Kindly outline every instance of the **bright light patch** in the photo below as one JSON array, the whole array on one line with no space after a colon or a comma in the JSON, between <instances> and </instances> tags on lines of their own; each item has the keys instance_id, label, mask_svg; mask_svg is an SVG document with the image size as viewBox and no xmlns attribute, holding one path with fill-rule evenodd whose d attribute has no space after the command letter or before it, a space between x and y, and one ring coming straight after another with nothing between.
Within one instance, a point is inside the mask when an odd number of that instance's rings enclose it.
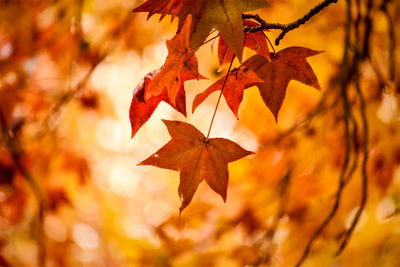
<instances>
[{"instance_id":1,"label":"bright light patch","mask_svg":"<svg viewBox=\"0 0 400 267\"><path fill-rule=\"evenodd\" d=\"M112 165L108 179L109 184L112 191L118 194L128 197L132 196L133 193L136 189L139 180L138 176L134 175L134 171L127 162L123 161L118 161Z\"/></svg>"},{"instance_id":2,"label":"bright light patch","mask_svg":"<svg viewBox=\"0 0 400 267\"><path fill-rule=\"evenodd\" d=\"M76 243L83 249L93 250L94 249L98 248L98 247L100 243L100 239L98 233L90 226L86 224L82 223L76 223L73 229L73 238Z\"/></svg>"},{"instance_id":3,"label":"bright light patch","mask_svg":"<svg viewBox=\"0 0 400 267\"><path fill-rule=\"evenodd\" d=\"M150 224L156 226L160 224L166 220L171 214L171 209L168 205L163 202L159 201L152 201L147 204L146 205L144 211L146 221Z\"/></svg>"},{"instance_id":4,"label":"bright light patch","mask_svg":"<svg viewBox=\"0 0 400 267\"><path fill-rule=\"evenodd\" d=\"M376 212L376 217L379 222L383 222L387 219L387 215L388 216L394 212L396 208L392 198L388 197L380 201L377 207Z\"/></svg>"},{"instance_id":5,"label":"bright light patch","mask_svg":"<svg viewBox=\"0 0 400 267\"><path fill-rule=\"evenodd\" d=\"M65 225L58 217L51 215L47 215L44 222L44 229L46 234L49 238L54 240L58 242L65 242L67 235L67 230Z\"/></svg>"},{"instance_id":6,"label":"bright light patch","mask_svg":"<svg viewBox=\"0 0 400 267\"><path fill-rule=\"evenodd\" d=\"M377 116L379 117L382 122L387 123L398 120L400 120L400 116L398 108L397 100L395 95L390 93L383 93L383 98L380 106L377 112Z\"/></svg>"},{"instance_id":7,"label":"bright light patch","mask_svg":"<svg viewBox=\"0 0 400 267\"><path fill-rule=\"evenodd\" d=\"M14 49L13 48L12 44L9 42L7 42L0 45L0 60L4 60L8 59L11 55Z\"/></svg>"},{"instance_id":8,"label":"bright light patch","mask_svg":"<svg viewBox=\"0 0 400 267\"><path fill-rule=\"evenodd\" d=\"M83 13L85 14L82 14L81 22L81 26L84 33L88 33L89 32L94 28L95 24L95 19L93 15L87 13Z\"/></svg>"}]
</instances>

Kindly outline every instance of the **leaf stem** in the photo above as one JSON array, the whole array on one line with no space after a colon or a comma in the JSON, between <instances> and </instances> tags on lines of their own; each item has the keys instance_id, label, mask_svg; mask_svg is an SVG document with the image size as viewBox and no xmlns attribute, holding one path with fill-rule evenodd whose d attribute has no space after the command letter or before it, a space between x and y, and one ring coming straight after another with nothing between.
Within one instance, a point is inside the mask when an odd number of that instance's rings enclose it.
<instances>
[{"instance_id":1,"label":"leaf stem","mask_svg":"<svg viewBox=\"0 0 400 267\"><path fill-rule=\"evenodd\" d=\"M215 36L208 40L204 42L200 45L190 50L194 51L198 49L202 46L217 38L218 37L220 36L218 35Z\"/></svg>"},{"instance_id":2,"label":"leaf stem","mask_svg":"<svg viewBox=\"0 0 400 267\"><path fill-rule=\"evenodd\" d=\"M207 135L206 140L206 142L209 138L210 133L212 128L216 113L221 99L225 85L227 80L233 63L235 56L236 55L233 55L229 66L228 71L225 77L221 90L220 94L217 101L216 105L211 121Z\"/></svg>"},{"instance_id":3,"label":"leaf stem","mask_svg":"<svg viewBox=\"0 0 400 267\"><path fill-rule=\"evenodd\" d=\"M190 50L193 51L194 51L198 49L202 46L215 39L220 36L219 35L218 33L217 35L208 40L204 42L198 46ZM209 33L208 37L214 33L215 32L217 31L215 29L213 30Z\"/></svg>"},{"instance_id":4,"label":"leaf stem","mask_svg":"<svg viewBox=\"0 0 400 267\"><path fill-rule=\"evenodd\" d=\"M275 48L274 47L270 40L267 36L263 31L261 31L262 33L265 37L270 45L272 49L274 54L276 54Z\"/></svg>"}]
</instances>

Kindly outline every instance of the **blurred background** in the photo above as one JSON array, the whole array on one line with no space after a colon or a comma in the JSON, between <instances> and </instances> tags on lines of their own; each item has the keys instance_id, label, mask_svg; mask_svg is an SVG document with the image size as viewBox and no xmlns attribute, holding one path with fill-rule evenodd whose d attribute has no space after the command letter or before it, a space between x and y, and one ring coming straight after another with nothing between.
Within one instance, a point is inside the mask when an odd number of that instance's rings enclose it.
<instances>
[{"instance_id":1,"label":"blurred background","mask_svg":"<svg viewBox=\"0 0 400 267\"><path fill-rule=\"evenodd\" d=\"M323 89L319 91L295 81L290 82L277 124L254 86L246 90L237 121L223 100L218 111L211 136L228 138L257 154L229 164L230 178L226 203L203 182L192 201L178 220L180 201L177 191L179 180L178 172L136 165L157 150L171 138L160 118L187 121L206 133L218 95L214 93L191 115L191 103L194 97L223 75L227 67L219 68L216 50L213 54L209 43L197 51L200 71L208 80L186 82L188 113L187 119L162 102L151 118L131 140L129 108L133 90L145 74L161 66L167 55L165 41L173 37L177 27L177 19L171 24L168 16L159 23L159 14L146 21L147 14L130 11L144 1L124 0L0 0L0 266L293 266L301 257L311 237L327 216L335 203L340 176L345 182L338 211L313 244L304 266L400 266L400 162L399 63L400 23L400 2L387 0L337 1L298 29L288 33L276 50L291 46L302 46L326 52L309 59ZM319 1L271 0L272 7L256 12L268 22L290 23L303 15ZM361 205L363 180L368 175L368 202L363 208L351 239L340 256L334 257L345 232L350 227ZM365 147L365 121L368 126L368 153L364 153ZM265 32L272 42L280 31ZM245 59L255 52L245 49ZM363 171L363 159L368 159Z\"/></svg>"}]
</instances>

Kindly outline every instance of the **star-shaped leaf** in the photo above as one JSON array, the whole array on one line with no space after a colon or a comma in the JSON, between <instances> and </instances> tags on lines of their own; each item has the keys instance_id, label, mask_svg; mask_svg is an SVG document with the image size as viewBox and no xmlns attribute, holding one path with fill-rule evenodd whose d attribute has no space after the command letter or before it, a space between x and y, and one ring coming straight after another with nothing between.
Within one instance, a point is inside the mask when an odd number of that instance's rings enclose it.
<instances>
[{"instance_id":1,"label":"star-shaped leaf","mask_svg":"<svg viewBox=\"0 0 400 267\"><path fill-rule=\"evenodd\" d=\"M248 68L242 65L237 69L232 70L229 74L224 87L223 92L224 97L228 105L238 119L238 110L243 98L244 89L252 86L259 83L263 83L263 80L259 78L255 72ZM197 95L193 101L192 112L214 91L221 90L225 80L227 76L224 76L205 90L205 91Z\"/></svg>"},{"instance_id":2,"label":"star-shaped leaf","mask_svg":"<svg viewBox=\"0 0 400 267\"><path fill-rule=\"evenodd\" d=\"M178 32L182 29L187 17L192 14L193 20L190 38L190 47L195 48L199 47L207 37L213 28L217 29L241 63L243 50L244 34L244 28L242 22L242 13L262 8L268 7L271 5L265 0L185 0L179 10L175 9L174 12L179 18ZM149 12L149 16L155 13L164 13L166 9L157 10L149 5L157 3L153 0L149 0L133 11ZM140 7L145 6L144 9Z\"/></svg>"},{"instance_id":3,"label":"star-shaped leaf","mask_svg":"<svg viewBox=\"0 0 400 267\"><path fill-rule=\"evenodd\" d=\"M170 105L186 117L186 98L183 81L201 78L201 79L205 78L201 75L196 75L196 71L194 74L190 72L185 72L181 74L181 83L180 88L176 97L176 106L172 105L168 97L167 89L165 87L161 94L157 96L153 96L145 101L144 97L144 93L147 87L155 75L160 72L160 69L156 69L145 76L141 82L135 89L133 92L133 98L131 103L129 115L131 124L132 133L131 137L133 138L137 132L141 127L151 116L161 101L163 101Z\"/></svg>"},{"instance_id":4,"label":"star-shaped leaf","mask_svg":"<svg viewBox=\"0 0 400 267\"><path fill-rule=\"evenodd\" d=\"M290 80L296 80L320 90L320 86L317 77L305 58L319 54L324 51L317 51L301 47L288 47L271 56L271 63L264 57L259 55L255 55L244 62L243 65L252 70L263 80L263 83L255 85L258 87L263 100L274 116L276 121L285 96L288 84Z\"/></svg>"},{"instance_id":5,"label":"star-shaped leaf","mask_svg":"<svg viewBox=\"0 0 400 267\"><path fill-rule=\"evenodd\" d=\"M172 139L158 151L142 162L137 165L150 165L162 168L174 170L180 172L180 182L178 190L178 194L183 200L180 209L180 213L190 203L200 183L205 180L210 187L223 198L224 202L226 201L227 187L229 175L228 170L228 163L235 161L253 153L244 149L237 144L227 139L221 138L214 138L208 139L199 131L193 126L184 122L163 120L168 129Z\"/></svg>"},{"instance_id":6,"label":"star-shaped leaf","mask_svg":"<svg viewBox=\"0 0 400 267\"><path fill-rule=\"evenodd\" d=\"M243 46L245 34L242 19L242 13L271 6L264 0L208 0L204 2L204 6L198 14L198 9L194 12L190 14L197 18L193 23L190 43L191 47L197 47L201 45L207 37L213 28L217 29L241 63L242 60ZM182 13L180 12L177 16L181 19Z\"/></svg>"},{"instance_id":7,"label":"star-shaped leaf","mask_svg":"<svg viewBox=\"0 0 400 267\"><path fill-rule=\"evenodd\" d=\"M145 92L145 100L151 99L150 97L159 95L163 92L164 88L167 88L168 96L172 105L175 106L176 102L176 97L181 85L181 73L186 72L192 73L197 71L197 77L199 77L198 70L198 63L193 51L189 47L189 35L191 22L192 20L190 15L186 21L180 33L174 36L171 40L167 40L168 55L165 62L160 71L154 76Z\"/></svg>"}]
</instances>

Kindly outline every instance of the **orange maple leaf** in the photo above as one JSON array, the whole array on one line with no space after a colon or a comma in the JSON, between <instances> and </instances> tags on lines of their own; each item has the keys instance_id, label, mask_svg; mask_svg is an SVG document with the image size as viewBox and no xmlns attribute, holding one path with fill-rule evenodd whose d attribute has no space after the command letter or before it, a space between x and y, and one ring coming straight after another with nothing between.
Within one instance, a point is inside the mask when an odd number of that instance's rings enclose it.
<instances>
[{"instance_id":1,"label":"orange maple leaf","mask_svg":"<svg viewBox=\"0 0 400 267\"><path fill-rule=\"evenodd\" d=\"M197 59L194 54L194 51L189 48L189 37L191 21L193 21L189 15L180 33L175 35L171 40L167 40L166 43L168 50L168 55L159 73L156 74L145 91L145 100L149 99L153 96L157 96L161 94L165 88L167 88L168 96L172 105L176 106L176 97L180 88L182 80L181 74L184 72L191 73L198 79L200 78L200 74L198 72L198 64Z\"/></svg>"},{"instance_id":2,"label":"orange maple leaf","mask_svg":"<svg viewBox=\"0 0 400 267\"><path fill-rule=\"evenodd\" d=\"M285 96L288 84L289 84L290 80L296 80L320 90L320 86L317 78L306 58L312 56L322 53L324 51L317 51L301 47L288 47L271 56L271 62L262 56L258 55L254 55L243 63L243 65L252 70L264 81L256 85L259 89L261 95L264 102L273 114L276 120Z\"/></svg>"},{"instance_id":3,"label":"orange maple leaf","mask_svg":"<svg viewBox=\"0 0 400 267\"><path fill-rule=\"evenodd\" d=\"M223 198L224 202L226 201L227 189L229 175L228 170L228 163L235 161L253 153L244 149L237 144L227 139L221 138L214 138L208 139L199 131L193 126L184 122L163 120L170 134L172 139L158 151L142 162L137 165L150 165L162 168L174 170L180 172L180 182L178 190L179 196L183 198L182 204L180 208L180 213L190 203L200 183L205 180L210 187Z\"/></svg>"},{"instance_id":4,"label":"orange maple leaf","mask_svg":"<svg viewBox=\"0 0 400 267\"><path fill-rule=\"evenodd\" d=\"M238 119L238 110L243 98L244 89L252 86L259 83L263 83L263 80L259 78L255 72L248 68L242 65L238 68L231 71L229 74L224 87L223 92L224 97L228 105ZM192 112L213 92L222 89L226 76L224 76L205 90L205 91L197 95L193 101Z\"/></svg>"}]
</instances>

